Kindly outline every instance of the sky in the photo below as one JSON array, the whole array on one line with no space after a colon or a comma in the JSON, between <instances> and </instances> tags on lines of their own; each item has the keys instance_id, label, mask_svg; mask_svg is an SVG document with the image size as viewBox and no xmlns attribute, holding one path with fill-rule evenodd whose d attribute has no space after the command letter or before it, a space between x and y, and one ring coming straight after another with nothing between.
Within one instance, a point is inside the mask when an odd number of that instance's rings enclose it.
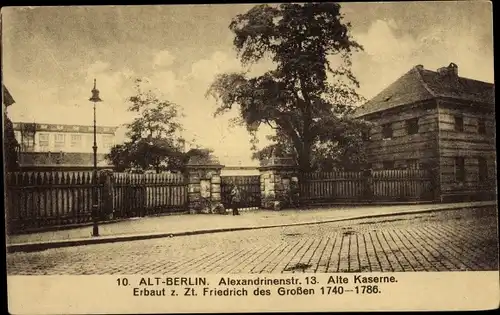
<instances>
[{"instance_id":1,"label":"sky","mask_svg":"<svg viewBox=\"0 0 500 315\"><path fill-rule=\"evenodd\" d=\"M124 125L134 117L127 111L127 97L134 95L133 83L136 78L146 79L158 95L178 104L186 116L181 120L185 129L183 136L189 141L193 140L202 146L211 148L224 165L254 165L259 162L251 161L250 137L245 128L230 126L230 119L237 116L236 111L214 119L215 100L204 95L217 74L245 69L238 60L232 43L233 35L228 27L233 17L249 10L253 6L248 4L221 4L213 5L115 6L83 7L32 7L2 8L2 79L17 103L7 109L12 121L92 125L92 103L88 102L95 77L103 102L98 104L97 125L118 126L117 141L124 141ZM352 23L351 34L365 49L352 55L353 71L361 85L358 92L368 99L374 96L414 66L420 64L427 69L435 70L452 62L457 64L461 76L493 83L493 24L491 3L484 1L443 2L341 3L345 21ZM252 74L262 73L273 66L267 60L250 68ZM264 128L259 134L260 148L267 143L264 136L270 132Z\"/></svg>"}]
</instances>

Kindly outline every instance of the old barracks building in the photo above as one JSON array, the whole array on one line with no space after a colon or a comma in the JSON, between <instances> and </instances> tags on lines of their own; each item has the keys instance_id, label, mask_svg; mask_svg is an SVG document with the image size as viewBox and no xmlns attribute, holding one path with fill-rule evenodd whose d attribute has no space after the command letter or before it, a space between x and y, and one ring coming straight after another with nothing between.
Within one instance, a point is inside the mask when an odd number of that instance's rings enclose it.
<instances>
[{"instance_id":1,"label":"old barracks building","mask_svg":"<svg viewBox=\"0 0 500 315\"><path fill-rule=\"evenodd\" d=\"M494 88L493 84L460 77L457 64L452 63L435 71L427 70L421 65L417 65L357 110L356 116L374 123L368 143L368 162L372 169L421 168L432 170L438 184L440 201L474 199L479 198L493 198L496 194L496 162L495 129Z\"/></svg>"},{"instance_id":2,"label":"old barracks building","mask_svg":"<svg viewBox=\"0 0 500 315\"><path fill-rule=\"evenodd\" d=\"M19 163L22 170L51 170L55 169L62 170L82 170L91 168L93 165L93 126L36 123L14 122L13 127L17 141L20 145L19 152ZM104 168L110 167L105 158L106 155L114 144L114 138L117 127L111 127L97 126L96 129L98 150L97 155L98 167Z\"/></svg>"}]
</instances>

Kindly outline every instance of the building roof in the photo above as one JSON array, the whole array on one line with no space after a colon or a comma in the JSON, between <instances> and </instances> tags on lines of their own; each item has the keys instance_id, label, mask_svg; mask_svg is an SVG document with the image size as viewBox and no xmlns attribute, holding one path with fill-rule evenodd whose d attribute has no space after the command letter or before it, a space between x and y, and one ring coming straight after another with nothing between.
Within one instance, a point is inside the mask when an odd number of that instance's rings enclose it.
<instances>
[{"instance_id":1,"label":"building roof","mask_svg":"<svg viewBox=\"0 0 500 315\"><path fill-rule=\"evenodd\" d=\"M449 66L441 68L435 71L425 69L420 65L415 66L377 95L356 110L355 115L358 117L400 106L436 98L450 98L465 101L475 102L494 105L494 84L475 80L458 76L458 67L453 62Z\"/></svg>"},{"instance_id":2,"label":"building roof","mask_svg":"<svg viewBox=\"0 0 500 315\"><path fill-rule=\"evenodd\" d=\"M59 132L82 133L88 133L93 134L93 126L89 125L77 125L59 124L55 124L35 123L37 133L38 132ZM100 134L115 134L118 127L114 126L96 126L96 132ZM23 125L29 125L34 123L20 122L13 122L13 129L17 131L21 130Z\"/></svg>"},{"instance_id":3,"label":"building roof","mask_svg":"<svg viewBox=\"0 0 500 315\"><path fill-rule=\"evenodd\" d=\"M4 102L5 106L9 106L15 103L15 101L10 93L6 87L2 84L3 98L3 104Z\"/></svg>"}]
</instances>

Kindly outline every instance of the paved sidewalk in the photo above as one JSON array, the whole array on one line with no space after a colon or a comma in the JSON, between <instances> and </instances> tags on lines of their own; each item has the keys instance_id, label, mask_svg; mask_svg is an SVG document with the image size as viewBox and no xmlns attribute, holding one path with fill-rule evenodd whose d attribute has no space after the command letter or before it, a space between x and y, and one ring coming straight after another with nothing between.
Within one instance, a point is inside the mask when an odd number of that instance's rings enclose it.
<instances>
[{"instance_id":1,"label":"paved sidewalk","mask_svg":"<svg viewBox=\"0 0 500 315\"><path fill-rule=\"evenodd\" d=\"M422 213L412 213L388 217L375 217L310 225L290 226L278 228L260 229L223 233L202 234L183 237L168 237L145 240L48 249L44 251L9 253L7 257L7 275L89 275L176 274L180 275L223 274L250 274L368 272L443 271L487 271L498 270L497 210L493 207L484 207Z\"/></svg>"},{"instance_id":2,"label":"paved sidewalk","mask_svg":"<svg viewBox=\"0 0 500 315\"><path fill-rule=\"evenodd\" d=\"M439 204L366 206L339 206L324 208L301 210L284 210L280 211L260 210L253 210L243 211L241 216L206 214L188 215L190 214L137 218L115 223L103 224L99 226L100 237L91 237L92 226L82 227L66 230L17 235L7 237L7 247L9 251L38 250L47 248L143 239L172 236L186 235L263 228L323 223L360 218L454 209L496 206L496 201L479 202Z\"/></svg>"}]
</instances>

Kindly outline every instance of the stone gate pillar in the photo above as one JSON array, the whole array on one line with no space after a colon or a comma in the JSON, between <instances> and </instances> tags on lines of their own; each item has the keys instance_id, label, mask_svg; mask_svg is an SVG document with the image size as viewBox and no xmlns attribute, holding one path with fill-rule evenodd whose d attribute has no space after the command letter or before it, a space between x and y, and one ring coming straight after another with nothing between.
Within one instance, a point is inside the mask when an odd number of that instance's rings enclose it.
<instances>
[{"instance_id":1,"label":"stone gate pillar","mask_svg":"<svg viewBox=\"0 0 500 315\"><path fill-rule=\"evenodd\" d=\"M209 156L208 158L192 157L188 162L186 166L186 173L188 184L188 206L190 213L210 213L223 211L220 204L221 198L221 180L220 176L221 170L224 166L213 156Z\"/></svg>"},{"instance_id":2,"label":"stone gate pillar","mask_svg":"<svg viewBox=\"0 0 500 315\"><path fill-rule=\"evenodd\" d=\"M292 158L282 157L272 157L268 159L260 161L261 166L259 166L261 187L261 207L267 209L279 210L285 207L293 206L293 199L294 187L298 188L298 168Z\"/></svg>"}]
</instances>

